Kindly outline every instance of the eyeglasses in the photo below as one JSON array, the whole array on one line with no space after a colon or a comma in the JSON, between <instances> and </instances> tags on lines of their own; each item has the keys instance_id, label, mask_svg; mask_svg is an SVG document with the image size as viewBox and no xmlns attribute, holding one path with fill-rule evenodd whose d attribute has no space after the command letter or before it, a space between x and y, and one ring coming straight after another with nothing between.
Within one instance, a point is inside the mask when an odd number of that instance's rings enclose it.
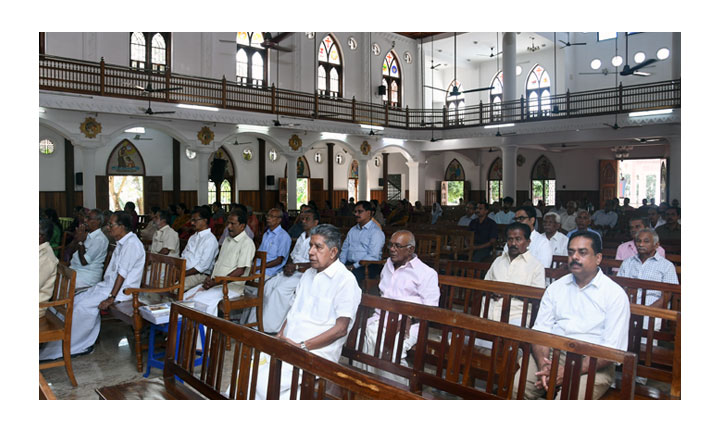
<instances>
[{"instance_id":1,"label":"eyeglasses","mask_svg":"<svg viewBox=\"0 0 720 432\"><path fill-rule=\"evenodd\" d=\"M361 214L365 212L369 211L371 210L356 210L355 209L354 214Z\"/></svg>"},{"instance_id":2,"label":"eyeglasses","mask_svg":"<svg viewBox=\"0 0 720 432\"><path fill-rule=\"evenodd\" d=\"M406 248L412 245L408 244L404 245L402 245L398 243L390 243L389 246L389 248L393 248L398 249Z\"/></svg>"},{"instance_id":3,"label":"eyeglasses","mask_svg":"<svg viewBox=\"0 0 720 432\"><path fill-rule=\"evenodd\" d=\"M116 226L120 226L119 225L118 223L109 223L107 226L110 228L112 228Z\"/></svg>"},{"instance_id":4,"label":"eyeglasses","mask_svg":"<svg viewBox=\"0 0 720 432\"><path fill-rule=\"evenodd\" d=\"M519 217L515 217L513 220L517 222L521 222L525 220L529 219L529 217L523 216L517 216Z\"/></svg>"}]
</instances>

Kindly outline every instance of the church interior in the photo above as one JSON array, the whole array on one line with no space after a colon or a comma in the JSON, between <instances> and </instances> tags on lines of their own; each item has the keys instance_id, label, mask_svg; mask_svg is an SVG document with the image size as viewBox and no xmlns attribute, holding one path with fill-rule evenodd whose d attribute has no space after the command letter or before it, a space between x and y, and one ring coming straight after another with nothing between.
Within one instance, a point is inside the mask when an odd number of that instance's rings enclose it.
<instances>
[{"instance_id":1,"label":"church interior","mask_svg":"<svg viewBox=\"0 0 720 432\"><path fill-rule=\"evenodd\" d=\"M410 391L382 378L365 381L386 390L375 398L513 399L513 382L496 369L514 367L499 350L487 351L482 361L470 357L474 347L445 352L443 342L485 334L496 335L495 347L528 347L539 332L485 319L479 307L463 312L462 300L478 287L493 259L473 264L472 238L455 232L468 204L488 203L484 211L501 212L503 198L512 197L515 214L528 206L538 209L535 230L544 234L542 214L562 215L570 202L592 215L616 201L617 223L603 232L603 270L610 274L620 266L613 253L620 244L634 239L627 228L632 215L620 206L647 213L665 202L663 212L681 208L681 34L677 32L41 32L39 36L39 208L54 209L65 231L74 220L76 208L119 211L132 201L139 216L137 233L152 222L154 209L170 209L181 203L189 211L208 205L230 215L230 204L241 203L263 223L270 224L271 210L279 207L293 221L310 202L317 206L321 224L335 225L345 237L356 222L351 210L343 214L347 202L377 202L376 214L386 207L385 242L398 230L410 230L419 241L415 251L440 276L440 302L450 301L442 312L417 310L421 330L444 335L442 341L426 341L426 361L417 345L408 352L409 365L386 361L388 370L408 378ZM680 282L621 285L630 297L630 341L627 350L598 349L591 343L577 342L579 356L613 359L616 369L608 399L680 399ZM129 318L124 321L102 311L99 337L91 352L71 358L77 385L73 385L63 365L40 370L46 391L58 399L97 400L97 389L149 378L168 381L161 365L150 368L148 326L129 300ZM543 293L500 286L494 296L522 298L534 321ZM369 376L351 365L368 361L362 351L345 345L339 364L350 377ZM381 309L367 293L379 295L367 269L359 315ZM680 277L679 222L676 237L659 241ZM547 285L568 273L566 256L544 269ZM389 302L387 312L404 330L407 305ZM633 303L653 288L662 291L662 301L652 306ZM223 386L228 386L234 349L212 348L226 353ZM491 255L501 257L508 222L503 222ZM389 216L401 208L409 213L400 223L391 224ZM228 397L219 390L199 390L206 398ZM559 351L564 341L542 339ZM211 229L218 238L226 227L226 222ZM450 285L465 293L453 300ZM196 319L188 312L179 327ZM431 237L429 249L421 251L425 237ZM458 319L444 313L476 316ZM256 339L271 348L275 342Z\"/></svg>"}]
</instances>

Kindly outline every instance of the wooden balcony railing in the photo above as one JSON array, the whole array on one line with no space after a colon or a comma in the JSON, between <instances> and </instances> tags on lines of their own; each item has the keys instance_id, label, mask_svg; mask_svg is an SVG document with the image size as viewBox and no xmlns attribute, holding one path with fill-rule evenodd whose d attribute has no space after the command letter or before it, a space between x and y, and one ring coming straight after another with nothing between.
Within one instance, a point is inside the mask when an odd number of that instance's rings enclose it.
<instances>
[{"instance_id":1,"label":"wooden balcony railing","mask_svg":"<svg viewBox=\"0 0 720 432\"><path fill-rule=\"evenodd\" d=\"M510 122L517 123L623 113L641 110L649 110L680 107L680 80L676 80L613 88L555 95L529 103L523 98L498 104L481 103L456 112L445 109L424 109L398 108L348 99L323 97L319 95L276 88L237 84L231 81L174 74L168 70L160 73L107 64L102 60L98 63L59 57L39 55L39 89L52 91L146 100L150 97L153 101L200 105L220 108L344 122L368 124L405 129L447 129L490 125ZM182 87L182 90L146 94L135 87L146 87L149 81L154 88Z\"/></svg>"}]
</instances>

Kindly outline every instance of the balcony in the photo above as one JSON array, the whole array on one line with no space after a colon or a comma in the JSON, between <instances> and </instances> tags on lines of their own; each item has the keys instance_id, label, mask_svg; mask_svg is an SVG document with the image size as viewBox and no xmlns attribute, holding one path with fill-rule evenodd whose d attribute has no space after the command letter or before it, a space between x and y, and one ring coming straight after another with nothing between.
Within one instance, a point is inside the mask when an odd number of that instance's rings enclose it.
<instances>
[{"instance_id":1,"label":"balcony","mask_svg":"<svg viewBox=\"0 0 720 432\"><path fill-rule=\"evenodd\" d=\"M454 129L508 123L521 123L602 115L671 108L680 108L680 80L666 81L639 85L561 94L530 104L523 98L498 104L482 104L466 107L458 116L443 109L404 109L359 101L355 99L329 98L314 94L269 87L260 87L221 80L176 74L167 71L160 73L107 64L102 60L98 63L59 57L39 55L39 88L43 90L129 99L150 100L159 102L191 104L232 110L247 111L359 124L365 124L411 130L436 129ZM154 88L182 87L182 90L148 93L144 93L135 86L145 88L149 81Z\"/></svg>"}]
</instances>

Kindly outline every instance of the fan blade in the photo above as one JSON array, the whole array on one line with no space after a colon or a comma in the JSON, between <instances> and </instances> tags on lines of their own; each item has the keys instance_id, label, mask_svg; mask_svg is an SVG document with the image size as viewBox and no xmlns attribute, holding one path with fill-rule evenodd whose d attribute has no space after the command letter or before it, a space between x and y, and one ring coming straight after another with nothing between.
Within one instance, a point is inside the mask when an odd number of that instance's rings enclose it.
<instances>
[{"instance_id":1,"label":"fan blade","mask_svg":"<svg viewBox=\"0 0 720 432\"><path fill-rule=\"evenodd\" d=\"M558 39L558 42L560 42L566 45L566 46L570 46L571 44L562 40Z\"/></svg>"},{"instance_id":2,"label":"fan blade","mask_svg":"<svg viewBox=\"0 0 720 432\"><path fill-rule=\"evenodd\" d=\"M479 88L473 89L465 90L461 93L469 93L479 91L491 90L494 89L494 85L490 87Z\"/></svg>"},{"instance_id":3,"label":"fan blade","mask_svg":"<svg viewBox=\"0 0 720 432\"><path fill-rule=\"evenodd\" d=\"M154 89L146 89L144 90L150 93L159 92L171 91L180 90L184 89L181 87L168 87L170 88Z\"/></svg>"},{"instance_id":4,"label":"fan blade","mask_svg":"<svg viewBox=\"0 0 720 432\"><path fill-rule=\"evenodd\" d=\"M578 43L577 41L576 43L572 43L572 45L587 45L587 43L581 42Z\"/></svg>"},{"instance_id":5,"label":"fan blade","mask_svg":"<svg viewBox=\"0 0 720 432\"><path fill-rule=\"evenodd\" d=\"M174 111L161 111L157 112L151 111L150 115L163 114L173 114L176 112Z\"/></svg>"},{"instance_id":6,"label":"fan blade","mask_svg":"<svg viewBox=\"0 0 720 432\"><path fill-rule=\"evenodd\" d=\"M626 64L622 71L621 70L620 75L625 76L633 74L634 72L658 61L657 59L653 59L651 58L631 68Z\"/></svg>"},{"instance_id":7,"label":"fan blade","mask_svg":"<svg viewBox=\"0 0 720 432\"><path fill-rule=\"evenodd\" d=\"M439 91L445 92L447 90L443 89L442 89L434 87L427 85L424 86L424 87L433 89Z\"/></svg>"},{"instance_id":8,"label":"fan blade","mask_svg":"<svg viewBox=\"0 0 720 432\"><path fill-rule=\"evenodd\" d=\"M603 123L604 125L609 127L615 130L619 129L621 127L616 124L618 123L613 124L613 125L605 123Z\"/></svg>"}]
</instances>

